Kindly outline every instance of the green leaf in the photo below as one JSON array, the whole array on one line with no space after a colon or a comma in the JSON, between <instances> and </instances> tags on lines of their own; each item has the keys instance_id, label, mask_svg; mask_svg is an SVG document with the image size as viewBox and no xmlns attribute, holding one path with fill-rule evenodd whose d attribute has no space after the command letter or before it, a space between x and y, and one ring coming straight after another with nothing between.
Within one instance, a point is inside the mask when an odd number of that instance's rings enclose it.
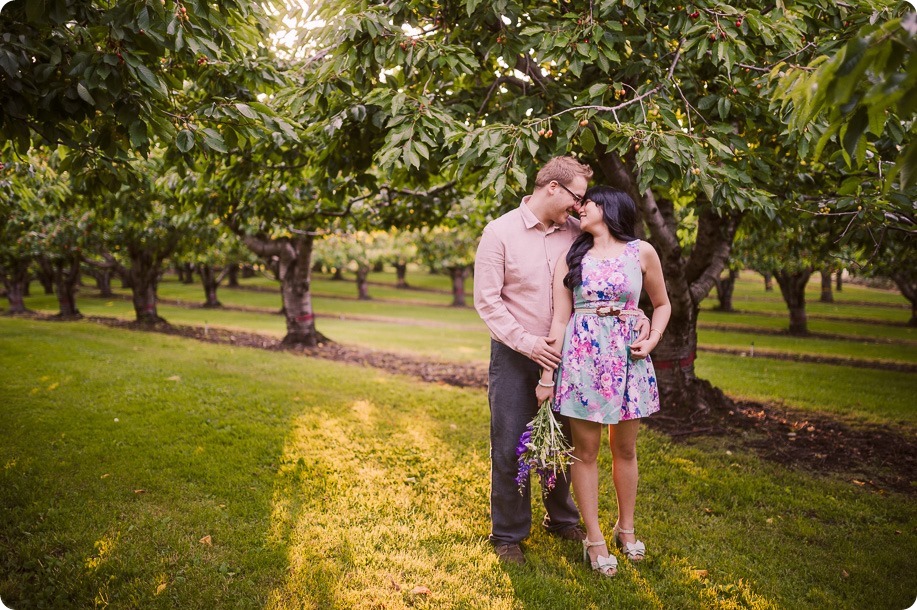
<instances>
[{"instance_id":1,"label":"green leaf","mask_svg":"<svg viewBox=\"0 0 917 610\"><path fill-rule=\"evenodd\" d=\"M721 153L729 157L732 157L734 153L730 148L721 142L714 138L709 137L705 139L709 145Z\"/></svg>"},{"instance_id":2,"label":"green leaf","mask_svg":"<svg viewBox=\"0 0 917 610\"><path fill-rule=\"evenodd\" d=\"M902 190L910 187L917 183L917 146L912 141L902 152L896 164L900 167L900 181Z\"/></svg>"},{"instance_id":3,"label":"green leaf","mask_svg":"<svg viewBox=\"0 0 917 610\"><path fill-rule=\"evenodd\" d=\"M30 0L24 3L28 22L34 23L46 21L45 14L46 4L44 0Z\"/></svg>"},{"instance_id":4,"label":"green leaf","mask_svg":"<svg viewBox=\"0 0 917 610\"><path fill-rule=\"evenodd\" d=\"M194 135L189 129L184 129L178 133L176 140L176 144L179 150L183 153L188 153L193 147L195 142L194 139Z\"/></svg>"},{"instance_id":5,"label":"green leaf","mask_svg":"<svg viewBox=\"0 0 917 610\"><path fill-rule=\"evenodd\" d=\"M82 83L77 83L77 92L80 98L84 100L88 104L95 106L95 101L91 95L88 90Z\"/></svg>"},{"instance_id":6,"label":"green leaf","mask_svg":"<svg viewBox=\"0 0 917 610\"><path fill-rule=\"evenodd\" d=\"M151 88L161 95L165 95L167 93L164 85L150 69L143 64L139 64L134 69L141 80Z\"/></svg>"},{"instance_id":7,"label":"green leaf","mask_svg":"<svg viewBox=\"0 0 917 610\"><path fill-rule=\"evenodd\" d=\"M407 142L404 147L404 158L408 165L413 167L420 168L420 158L417 153L411 145L411 142Z\"/></svg>"},{"instance_id":8,"label":"green leaf","mask_svg":"<svg viewBox=\"0 0 917 610\"><path fill-rule=\"evenodd\" d=\"M868 112L865 107L859 107L855 114L847 126L846 131L843 137L843 144L844 148L851 157L855 156L856 148L868 125Z\"/></svg>"},{"instance_id":9,"label":"green leaf","mask_svg":"<svg viewBox=\"0 0 917 610\"><path fill-rule=\"evenodd\" d=\"M146 125L143 121L138 119L131 123L129 129L129 133L131 145L135 148L139 148L145 145L148 141L147 129Z\"/></svg>"},{"instance_id":10,"label":"green leaf","mask_svg":"<svg viewBox=\"0 0 917 610\"><path fill-rule=\"evenodd\" d=\"M592 153L595 147L596 143L594 135L591 129L587 127L580 132L580 143L586 153Z\"/></svg>"},{"instance_id":11,"label":"green leaf","mask_svg":"<svg viewBox=\"0 0 917 610\"><path fill-rule=\"evenodd\" d=\"M148 7L145 6L139 13L137 19L137 24L138 28L144 30L148 30L150 25L150 19Z\"/></svg>"},{"instance_id":12,"label":"green leaf","mask_svg":"<svg viewBox=\"0 0 917 610\"><path fill-rule=\"evenodd\" d=\"M228 153L229 151L225 144L221 135L211 128L206 128L201 131L203 136L204 144L211 149L219 152Z\"/></svg>"},{"instance_id":13,"label":"green leaf","mask_svg":"<svg viewBox=\"0 0 917 610\"><path fill-rule=\"evenodd\" d=\"M258 116L248 105L240 103L236 103L235 108L245 117L253 120L257 120Z\"/></svg>"}]
</instances>

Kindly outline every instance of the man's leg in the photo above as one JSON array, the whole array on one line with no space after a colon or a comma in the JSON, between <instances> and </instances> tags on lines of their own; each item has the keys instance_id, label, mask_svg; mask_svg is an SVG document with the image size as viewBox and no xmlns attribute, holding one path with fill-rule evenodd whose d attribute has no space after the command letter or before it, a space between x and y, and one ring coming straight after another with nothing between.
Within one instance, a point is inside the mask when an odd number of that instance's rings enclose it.
<instances>
[{"instance_id":1,"label":"man's leg","mask_svg":"<svg viewBox=\"0 0 917 610\"><path fill-rule=\"evenodd\" d=\"M539 372L537 364L514 350L492 339L488 395L491 413L491 507L492 529L490 539L494 544L519 542L529 535L531 527L530 483L520 495L516 479L518 471L516 449L519 439L528 423L534 416L537 408L534 390Z\"/></svg>"}]
</instances>

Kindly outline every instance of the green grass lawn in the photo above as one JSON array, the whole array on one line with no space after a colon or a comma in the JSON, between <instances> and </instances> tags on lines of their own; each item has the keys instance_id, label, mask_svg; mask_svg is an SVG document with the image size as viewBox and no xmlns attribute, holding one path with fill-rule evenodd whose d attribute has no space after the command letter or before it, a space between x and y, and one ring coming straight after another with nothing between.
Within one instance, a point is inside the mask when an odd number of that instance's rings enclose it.
<instances>
[{"instance_id":1,"label":"green grass lawn","mask_svg":"<svg viewBox=\"0 0 917 610\"><path fill-rule=\"evenodd\" d=\"M917 594L917 577L906 559L917 552L913 525L917 512L911 499L897 494L880 495L837 479L788 470L713 439L686 447L645 429L640 436L641 476L637 527L650 552L646 563L636 568L626 565L613 581L596 577L582 564L577 544L559 542L536 529L526 545L528 566L501 566L488 548L488 417L485 392L423 383L374 370L277 353L201 343L174 337L112 329L88 323L55 323L1 318L0 323L0 549L0 597L12 608L66 607L159 608L632 608L906 608ZM605 528L613 522L609 455L602 454L601 509ZM416 585L429 588L430 594L410 593Z\"/></svg>"}]
</instances>

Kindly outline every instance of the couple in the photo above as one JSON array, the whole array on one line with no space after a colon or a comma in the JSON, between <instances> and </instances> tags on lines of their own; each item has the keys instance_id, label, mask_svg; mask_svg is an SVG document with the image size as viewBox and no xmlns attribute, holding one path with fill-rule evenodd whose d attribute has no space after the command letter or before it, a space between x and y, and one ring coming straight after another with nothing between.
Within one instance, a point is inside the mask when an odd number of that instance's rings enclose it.
<instances>
[{"instance_id":1,"label":"couple","mask_svg":"<svg viewBox=\"0 0 917 610\"><path fill-rule=\"evenodd\" d=\"M654 371L647 356L660 340L671 312L658 255L650 245L633 237L636 218L635 202L625 193L602 185L586 190L593 169L569 156L552 158L537 174L534 191L515 209L486 225L476 256L474 305L492 334L488 395L491 413L491 541L500 560L520 564L525 562L520 543L530 532L532 518L528 485L522 495L517 486L517 442L542 401L554 396L554 407L571 431L574 461L569 478L559 477L555 487L545 495L544 528L564 539L582 541L585 560L601 575L614 576L618 561L610 552L599 526L597 460L603 424L608 424L619 516L611 534L629 559L639 562L645 555L645 547L633 534L638 473L635 444L640 419L660 409ZM654 306L652 322L636 307L643 287ZM571 480L577 505L570 498ZM579 507L586 529L580 527Z\"/></svg>"}]
</instances>

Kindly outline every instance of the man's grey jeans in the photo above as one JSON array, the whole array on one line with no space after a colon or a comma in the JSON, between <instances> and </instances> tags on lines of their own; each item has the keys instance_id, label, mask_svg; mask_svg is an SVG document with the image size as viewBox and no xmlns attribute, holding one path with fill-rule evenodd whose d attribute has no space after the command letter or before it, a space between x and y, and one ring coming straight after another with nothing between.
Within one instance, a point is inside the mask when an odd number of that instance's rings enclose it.
<instances>
[{"instance_id":1,"label":"man's grey jeans","mask_svg":"<svg viewBox=\"0 0 917 610\"><path fill-rule=\"evenodd\" d=\"M532 480L521 494L515 481L518 471L516 449L520 437L538 410L535 389L541 368L532 360L492 338L488 396L491 414L491 507L492 529L490 540L494 543L518 543L530 534L532 520L530 494ZM555 488L543 498L547 513L544 524L550 530L561 530L579 523L579 514L570 496L570 480L568 472L566 477L558 476ZM567 431L566 418L558 416Z\"/></svg>"}]
</instances>

